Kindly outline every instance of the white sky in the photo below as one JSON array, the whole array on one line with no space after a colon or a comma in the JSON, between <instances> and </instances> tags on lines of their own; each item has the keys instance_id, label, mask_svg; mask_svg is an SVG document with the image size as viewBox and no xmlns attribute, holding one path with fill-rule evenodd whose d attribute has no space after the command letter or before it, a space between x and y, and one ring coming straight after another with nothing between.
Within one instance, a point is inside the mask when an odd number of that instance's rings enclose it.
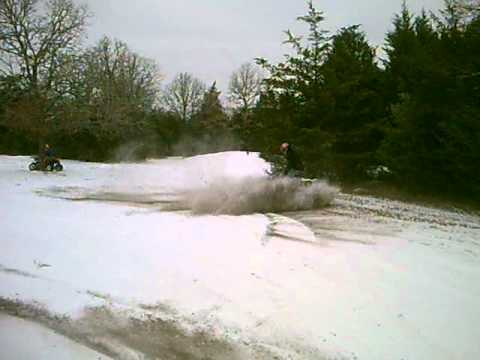
<instances>
[{"instance_id":1,"label":"white sky","mask_svg":"<svg viewBox=\"0 0 480 360\"><path fill-rule=\"evenodd\" d=\"M280 60L287 49L281 42L285 39L283 31L290 28L296 35L304 31L295 18L306 13L306 1L300 0L103 0L76 0L77 3L86 3L94 15L89 30L88 43L93 43L104 35L125 41L132 49L141 55L156 60L167 82L178 72L189 72L209 84L215 80L221 90L226 90L231 73L243 63L251 61L256 57L264 57L274 62ZM325 12L326 26L329 30L336 30L343 26L362 24L372 45L382 45L385 33L390 28L393 15L399 12L402 0L314 0L315 7ZM423 8L436 11L442 6L444 0L410 0L406 2L412 10L418 12Z\"/></svg>"}]
</instances>

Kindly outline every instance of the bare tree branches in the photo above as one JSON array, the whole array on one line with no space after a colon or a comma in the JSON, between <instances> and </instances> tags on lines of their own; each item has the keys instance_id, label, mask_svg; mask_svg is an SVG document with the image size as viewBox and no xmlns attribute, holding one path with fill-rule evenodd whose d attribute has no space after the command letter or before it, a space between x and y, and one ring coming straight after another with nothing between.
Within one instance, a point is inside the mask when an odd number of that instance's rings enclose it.
<instances>
[{"instance_id":1,"label":"bare tree branches","mask_svg":"<svg viewBox=\"0 0 480 360\"><path fill-rule=\"evenodd\" d=\"M55 80L55 75L60 67L63 56L75 50L80 42L85 29L87 19L89 15L86 6L76 6L72 0L47 0L43 2L39 0L0 0L0 53L2 60L0 67L3 73L14 75L20 74L26 79L31 89L36 91L40 87L49 90Z\"/></svg>"},{"instance_id":2,"label":"bare tree branches","mask_svg":"<svg viewBox=\"0 0 480 360\"><path fill-rule=\"evenodd\" d=\"M112 132L120 131L123 126L133 126L138 114L151 111L158 97L160 79L161 79L158 69L155 63L132 52L124 42L103 37L96 45L77 57L72 57L63 65L64 72L57 77L63 81L58 82L55 91L63 95L65 101L76 108L77 112L86 111L92 123L86 122L86 127L95 124L101 131ZM81 120L85 123L85 119Z\"/></svg>"},{"instance_id":3,"label":"bare tree branches","mask_svg":"<svg viewBox=\"0 0 480 360\"><path fill-rule=\"evenodd\" d=\"M192 117L199 109L202 103L204 93L205 93L205 84L188 73L179 73L174 79L166 88L162 98L162 102L166 109L174 113L185 122L189 121Z\"/></svg>"},{"instance_id":4,"label":"bare tree branches","mask_svg":"<svg viewBox=\"0 0 480 360\"><path fill-rule=\"evenodd\" d=\"M259 95L262 78L260 71L253 65L249 63L245 63L235 72L231 76L229 84L229 100L238 107L244 110L247 110L253 107Z\"/></svg>"}]
</instances>

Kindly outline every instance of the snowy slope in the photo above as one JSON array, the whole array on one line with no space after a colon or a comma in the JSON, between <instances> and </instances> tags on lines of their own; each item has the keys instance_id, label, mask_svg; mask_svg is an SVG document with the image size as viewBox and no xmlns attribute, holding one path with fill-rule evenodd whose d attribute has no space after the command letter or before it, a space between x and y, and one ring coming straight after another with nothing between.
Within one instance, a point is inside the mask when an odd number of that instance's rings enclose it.
<instances>
[{"instance_id":1,"label":"snowy slope","mask_svg":"<svg viewBox=\"0 0 480 360\"><path fill-rule=\"evenodd\" d=\"M64 161L66 172L58 174L31 173L27 171L28 157L0 157L0 311L36 322L95 350L115 358L200 359L206 355L216 359L317 359L334 358L357 359L480 359L478 299L480 295L480 219L474 215L416 206L368 197L338 195L332 205L323 209L273 213L255 213L255 199L282 200L305 204L305 190L296 191L293 183L272 185L263 175L267 165L254 154L231 152L184 159L152 160L137 164L101 164ZM215 209L231 202L243 202L241 209L251 209L240 216L222 215ZM328 200L335 191L323 184L314 190ZM206 200L208 205L201 215L194 215L196 203ZM7 358L16 358L15 346L9 346Z\"/></svg>"},{"instance_id":2,"label":"snowy slope","mask_svg":"<svg viewBox=\"0 0 480 360\"><path fill-rule=\"evenodd\" d=\"M13 317L0 314L0 337L1 359L18 359L16 360L34 359L78 360L89 359L106 360L110 358L59 335L54 332L34 323ZM28 346L26 346L26 340L28 340Z\"/></svg>"}]
</instances>

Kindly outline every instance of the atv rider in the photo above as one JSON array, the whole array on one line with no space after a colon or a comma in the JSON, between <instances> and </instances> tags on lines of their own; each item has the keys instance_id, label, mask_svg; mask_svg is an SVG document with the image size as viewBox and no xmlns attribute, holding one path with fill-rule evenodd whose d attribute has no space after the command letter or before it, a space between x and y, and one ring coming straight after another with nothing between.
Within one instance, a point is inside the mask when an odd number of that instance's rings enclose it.
<instances>
[{"instance_id":1,"label":"atv rider","mask_svg":"<svg viewBox=\"0 0 480 360\"><path fill-rule=\"evenodd\" d=\"M297 177L302 175L304 169L303 164L301 160L296 151L293 149L291 144L285 142L281 145L280 149L284 156L286 160L286 166L284 172L284 176L290 176Z\"/></svg>"},{"instance_id":2,"label":"atv rider","mask_svg":"<svg viewBox=\"0 0 480 360\"><path fill-rule=\"evenodd\" d=\"M42 156L42 163L43 169L47 169L48 166L51 165L53 166L53 164L56 158L55 155L54 151L50 146L49 144L45 144Z\"/></svg>"}]
</instances>

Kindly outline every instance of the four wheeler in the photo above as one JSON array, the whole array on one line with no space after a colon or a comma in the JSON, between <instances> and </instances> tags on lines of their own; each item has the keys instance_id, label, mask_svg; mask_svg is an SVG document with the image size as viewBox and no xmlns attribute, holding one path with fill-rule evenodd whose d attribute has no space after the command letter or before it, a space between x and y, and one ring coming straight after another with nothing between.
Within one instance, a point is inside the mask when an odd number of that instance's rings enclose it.
<instances>
[{"instance_id":1,"label":"four wheeler","mask_svg":"<svg viewBox=\"0 0 480 360\"><path fill-rule=\"evenodd\" d=\"M32 171L42 170L45 171L61 171L63 170L63 166L60 162L58 158L54 158L47 161L46 167L43 169L42 159L38 156L35 156L31 158L33 158L33 162L29 164L29 170Z\"/></svg>"}]
</instances>

